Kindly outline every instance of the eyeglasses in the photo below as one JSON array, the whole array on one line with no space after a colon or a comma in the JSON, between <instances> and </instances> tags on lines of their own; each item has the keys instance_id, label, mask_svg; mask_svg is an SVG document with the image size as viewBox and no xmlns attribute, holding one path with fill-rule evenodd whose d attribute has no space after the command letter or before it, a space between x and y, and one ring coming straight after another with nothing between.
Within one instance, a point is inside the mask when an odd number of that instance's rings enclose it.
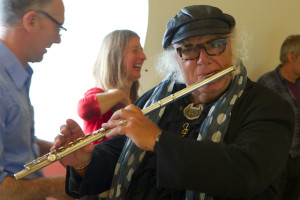
<instances>
[{"instance_id":1,"label":"eyeglasses","mask_svg":"<svg viewBox=\"0 0 300 200\"><path fill-rule=\"evenodd\" d=\"M47 12L39 10L34 10L35 12L43 14L56 24L59 26L59 35L61 35L61 30L66 31L67 31L67 29L61 25L63 24L61 23L60 23L49 14Z\"/></svg>"},{"instance_id":2,"label":"eyeglasses","mask_svg":"<svg viewBox=\"0 0 300 200\"><path fill-rule=\"evenodd\" d=\"M203 48L207 54L207 55L212 56L219 55L223 53L225 51L227 43L227 38L223 38L225 39L219 39L210 41L202 44L192 45L186 45L176 48L177 53L181 58L183 60L193 60L199 58L200 54L200 50Z\"/></svg>"}]
</instances>

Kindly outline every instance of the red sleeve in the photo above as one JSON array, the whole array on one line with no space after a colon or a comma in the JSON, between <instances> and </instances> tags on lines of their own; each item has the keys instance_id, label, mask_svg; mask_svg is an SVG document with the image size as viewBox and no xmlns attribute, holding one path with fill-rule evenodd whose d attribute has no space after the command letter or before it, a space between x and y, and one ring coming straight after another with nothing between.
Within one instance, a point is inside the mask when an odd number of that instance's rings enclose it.
<instances>
[{"instance_id":1,"label":"red sleeve","mask_svg":"<svg viewBox=\"0 0 300 200\"><path fill-rule=\"evenodd\" d=\"M101 112L97 99L96 95L97 93L101 93L105 92L101 89L99 88L92 88L85 93L84 98L80 99L80 100L78 103L78 107L77 109L79 117L87 121L101 116Z\"/></svg>"}]
</instances>

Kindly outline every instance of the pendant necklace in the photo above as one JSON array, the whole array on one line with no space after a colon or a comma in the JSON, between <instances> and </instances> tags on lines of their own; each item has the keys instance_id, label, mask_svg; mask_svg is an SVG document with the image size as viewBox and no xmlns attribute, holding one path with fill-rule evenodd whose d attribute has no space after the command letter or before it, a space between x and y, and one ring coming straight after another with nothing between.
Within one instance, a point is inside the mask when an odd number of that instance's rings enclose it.
<instances>
[{"instance_id":1,"label":"pendant necklace","mask_svg":"<svg viewBox=\"0 0 300 200\"><path fill-rule=\"evenodd\" d=\"M189 124L190 123L184 123L183 125L183 129L182 134L181 132L182 137L186 137L188 133L189 129L188 130Z\"/></svg>"},{"instance_id":2,"label":"pendant necklace","mask_svg":"<svg viewBox=\"0 0 300 200\"><path fill-rule=\"evenodd\" d=\"M190 120L198 119L200 116L203 109L203 105L201 104L200 104L196 107L195 108L194 103L191 103L183 109L183 113L186 118Z\"/></svg>"}]
</instances>

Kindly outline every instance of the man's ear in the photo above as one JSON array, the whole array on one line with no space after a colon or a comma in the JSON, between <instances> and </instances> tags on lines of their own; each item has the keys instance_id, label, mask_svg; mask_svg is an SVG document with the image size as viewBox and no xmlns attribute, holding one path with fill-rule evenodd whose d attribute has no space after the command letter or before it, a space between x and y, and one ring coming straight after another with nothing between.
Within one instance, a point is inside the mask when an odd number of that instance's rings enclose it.
<instances>
[{"instance_id":1,"label":"man's ear","mask_svg":"<svg viewBox=\"0 0 300 200\"><path fill-rule=\"evenodd\" d=\"M32 32L37 30L40 25L40 20L37 12L33 11L28 11L30 12L25 13L22 19L24 29L29 32Z\"/></svg>"},{"instance_id":2,"label":"man's ear","mask_svg":"<svg viewBox=\"0 0 300 200\"><path fill-rule=\"evenodd\" d=\"M294 55L293 52L289 52L287 55L287 58L289 62L293 62L295 58L294 59Z\"/></svg>"}]
</instances>

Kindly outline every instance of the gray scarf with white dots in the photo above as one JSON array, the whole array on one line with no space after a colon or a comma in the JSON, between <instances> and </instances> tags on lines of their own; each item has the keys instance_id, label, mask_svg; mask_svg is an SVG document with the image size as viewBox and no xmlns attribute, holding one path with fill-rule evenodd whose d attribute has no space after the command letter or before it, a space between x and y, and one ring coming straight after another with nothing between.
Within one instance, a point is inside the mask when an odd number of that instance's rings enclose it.
<instances>
[{"instance_id":1,"label":"gray scarf with white dots","mask_svg":"<svg viewBox=\"0 0 300 200\"><path fill-rule=\"evenodd\" d=\"M211 140L214 142L218 143L222 142L230 121L231 111L236 101L242 94L247 82L247 73L245 67L239 64L235 71L235 75L232 79L228 89L211 108L206 119L204 121L201 126L197 140ZM112 183L107 199L124 199L121 196L121 188L125 187L128 189L131 181L132 175L139 166L143 159L146 153L145 151L139 148L128 138L116 166ZM169 76L161 82L156 88L149 99L144 106L145 108L170 95L171 95L175 81L171 79L171 76ZM198 200L203 199L207 200L212 198L202 193L186 190L186 200ZM156 124L158 124L160 119L164 112L165 107L162 108L148 114L147 117Z\"/></svg>"}]
</instances>

